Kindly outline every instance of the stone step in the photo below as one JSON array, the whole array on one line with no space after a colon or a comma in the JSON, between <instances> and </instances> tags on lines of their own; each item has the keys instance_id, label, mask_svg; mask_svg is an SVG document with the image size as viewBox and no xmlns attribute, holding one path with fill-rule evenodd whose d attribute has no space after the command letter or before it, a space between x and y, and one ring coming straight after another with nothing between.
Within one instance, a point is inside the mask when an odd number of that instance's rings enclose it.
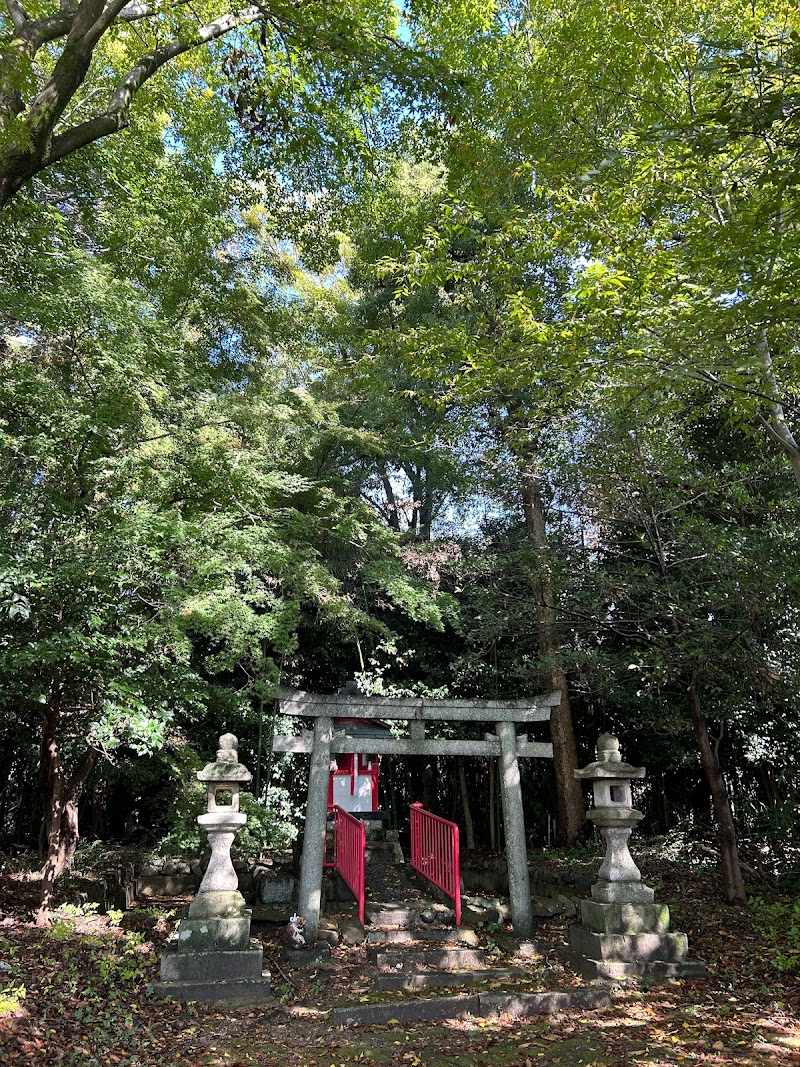
<instances>
[{"instance_id":1,"label":"stone step","mask_svg":"<svg viewBox=\"0 0 800 1067\"><path fill-rule=\"evenodd\" d=\"M157 982L153 984L153 993L156 998L178 1001L193 1001L201 1003L226 1004L255 1004L266 1005L274 1002L270 989L270 978L265 976L257 979L194 980Z\"/></svg>"},{"instance_id":2,"label":"stone step","mask_svg":"<svg viewBox=\"0 0 800 1067\"><path fill-rule=\"evenodd\" d=\"M637 963L650 961L679 962L688 956L688 939L685 933L602 934L589 930L582 926L575 926L570 928L570 943L574 950L592 959Z\"/></svg>"},{"instance_id":3,"label":"stone step","mask_svg":"<svg viewBox=\"0 0 800 1067\"><path fill-rule=\"evenodd\" d=\"M611 1006L611 999L607 990L600 988L586 988L563 991L550 991L534 993L518 992L501 992L480 994L481 1014L490 1017L506 1014L516 1018L559 1013L571 1009L583 1010L604 1008Z\"/></svg>"},{"instance_id":4,"label":"stone step","mask_svg":"<svg viewBox=\"0 0 800 1067\"><path fill-rule=\"evenodd\" d=\"M446 970L466 969L483 966L485 955L483 949L465 948L451 948L385 952L376 946L367 949L368 956L380 971L406 970L418 965L425 967L433 967Z\"/></svg>"},{"instance_id":5,"label":"stone step","mask_svg":"<svg viewBox=\"0 0 800 1067\"><path fill-rule=\"evenodd\" d=\"M702 961L691 959L684 959L678 962L657 961L635 962L628 962L613 960L596 960L573 956L569 961L575 970L587 979L637 979L642 978L656 980L702 977L706 974L706 966Z\"/></svg>"},{"instance_id":6,"label":"stone step","mask_svg":"<svg viewBox=\"0 0 800 1067\"><path fill-rule=\"evenodd\" d=\"M359 1005L335 1009L330 1013L329 1021L332 1026L343 1025L379 1025L395 1022L401 1025L425 1021L438 1021L448 1019L459 1019L480 1014L480 999L478 995L465 995L461 996L439 997L420 1000L399 1001Z\"/></svg>"},{"instance_id":7,"label":"stone step","mask_svg":"<svg viewBox=\"0 0 800 1067\"><path fill-rule=\"evenodd\" d=\"M421 971L410 973L389 973L376 975L373 986L376 990L385 991L401 990L412 991L437 988L449 988L475 986L492 981L513 982L530 980L530 973L520 968L487 968L483 969L453 972L439 971Z\"/></svg>"},{"instance_id":8,"label":"stone step","mask_svg":"<svg viewBox=\"0 0 800 1067\"><path fill-rule=\"evenodd\" d=\"M365 912L365 919L370 925L391 928L409 928L416 919L418 909L414 909L398 905L382 904L380 905L367 905Z\"/></svg>"},{"instance_id":9,"label":"stone step","mask_svg":"<svg viewBox=\"0 0 800 1067\"><path fill-rule=\"evenodd\" d=\"M572 1007L586 1009L608 1007L611 1002L608 992L603 989L582 989L539 993L500 993L478 994L367 1004L334 1009L328 1018L333 1026L397 1024L404 1025L420 1022L464 1018L468 1016L491 1017L505 1012L517 1018L565 1011Z\"/></svg>"},{"instance_id":10,"label":"stone step","mask_svg":"<svg viewBox=\"0 0 800 1067\"><path fill-rule=\"evenodd\" d=\"M373 930L367 931L367 943L375 945L398 944L407 944L436 942L446 944L458 944L475 946L479 944L478 937L473 930L466 928L437 928L403 929Z\"/></svg>"}]
</instances>

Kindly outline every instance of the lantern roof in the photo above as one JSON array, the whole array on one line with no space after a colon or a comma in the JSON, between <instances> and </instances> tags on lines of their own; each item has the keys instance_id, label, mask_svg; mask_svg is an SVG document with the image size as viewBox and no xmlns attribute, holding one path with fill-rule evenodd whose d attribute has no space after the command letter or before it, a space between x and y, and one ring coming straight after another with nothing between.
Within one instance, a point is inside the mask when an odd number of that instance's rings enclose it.
<instances>
[{"instance_id":1,"label":"lantern roof","mask_svg":"<svg viewBox=\"0 0 800 1067\"><path fill-rule=\"evenodd\" d=\"M238 760L238 740L235 735L229 733L221 735L219 739L219 747L216 761L208 764L200 771L196 773L197 779L202 782L216 782L227 783L249 782L253 779L251 772L242 764Z\"/></svg>"},{"instance_id":2,"label":"lantern roof","mask_svg":"<svg viewBox=\"0 0 800 1067\"><path fill-rule=\"evenodd\" d=\"M585 780L600 779L640 779L645 777L647 770L643 767L636 767L622 761L618 739L612 735L605 733L598 738L597 749L598 760L591 763L582 769L577 769L573 772L576 778Z\"/></svg>"}]
</instances>

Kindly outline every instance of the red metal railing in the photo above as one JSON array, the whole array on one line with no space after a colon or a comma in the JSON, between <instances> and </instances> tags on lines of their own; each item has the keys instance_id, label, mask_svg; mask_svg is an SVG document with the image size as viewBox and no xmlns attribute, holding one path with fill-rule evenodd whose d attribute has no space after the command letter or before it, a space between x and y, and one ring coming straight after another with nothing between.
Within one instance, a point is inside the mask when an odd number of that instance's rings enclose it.
<instances>
[{"instance_id":1,"label":"red metal railing","mask_svg":"<svg viewBox=\"0 0 800 1067\"><path fill-rule=\"evenodd\" d=\"M359 920L363 925L364 919L365 889L365 863L366 829L364 823L337 805L334 809L334 859L333 866L356 897L359 907Z\"/></svg>"},{"instance_id":2,"label":"red metal railing","mask_svg":"<svg viewBox=\"0 0 800 1067\"><path fill-rule=\"evenodd\" d=\"M456 926L461 924L460 863L459 831L456 824L426 811L419 802L411 805L411 866L453 900Z\"/></svg>"}]
</instances>

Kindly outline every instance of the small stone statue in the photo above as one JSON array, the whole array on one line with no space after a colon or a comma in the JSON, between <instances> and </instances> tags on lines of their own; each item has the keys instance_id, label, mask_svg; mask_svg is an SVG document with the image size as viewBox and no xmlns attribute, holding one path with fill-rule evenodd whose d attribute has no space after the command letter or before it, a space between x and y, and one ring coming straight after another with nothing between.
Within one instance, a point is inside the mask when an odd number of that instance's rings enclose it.
<instances>
[{"instance_id":1,"label":"small stone statue","mask_svg":"<svg viewBox=\"0 0 800 1067\"><path fill-rule=\"evenodd\" d=\"M306 919L296 913L290 916L288 927L288 932L294 946L298 948L302 947L306 945L306 939L303 931L306 924Z\"/></svg>"}]
</instances>

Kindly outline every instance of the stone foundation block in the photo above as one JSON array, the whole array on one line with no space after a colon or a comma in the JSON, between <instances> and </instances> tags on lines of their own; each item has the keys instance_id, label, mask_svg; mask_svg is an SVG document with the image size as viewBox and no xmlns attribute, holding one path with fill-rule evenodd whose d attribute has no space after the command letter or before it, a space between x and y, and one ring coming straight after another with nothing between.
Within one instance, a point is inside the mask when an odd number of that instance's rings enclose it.
<instances>
[{"instance_id":1,"label":"stone foundation block","mask_svg":"<svg viewBox=\"0 0 800 1067\"><path fill-rule=\"evenodd\" d=\"M184 952L168 947L161 959L161 982L187 982L216 984L223 981L234 980L252 980L261 979L263 962L263 946L252 946L244 950L216 950Z\"/></svg>"},{"instance_id":2,"label":"stone foundation block","mask_svg":"<svg viewBox=\"0 0 800 1067\"><path fill-rule=\"evenodd\" d=\"M673 978L684 978L701 977L706 974L706 966L701 960L685 959L678 962L656 961L629 962L614 960L597 960L579 956L573 956L568 960L577 972L587 979L608 979L612 980L641 979L663 980Z\"/></svg>"},{"instance_id":3,"label":"stone foundation block","mask_svg":"<svg viewBox=\"0 0 800 1067\"><path fill-rule=\"evenodd\" d=\"M331 952L330 946L327 941L320 940L314 945L299 946L285 945L283 955L287 962L295 966L311 966L329 959Z\"/></svg>"},{"instance_id":4,"label":"stone foundation block","mask_svg":"<svg viewBox=\"0 0 800 1067\"><path fill-rule=\"evenodd\" d=\"M250 916L236 918L213 919L209 918L186 918L181 920L178 932L179 952L205 952L213 950L247 950L250 946Z\"/></svg>"},{"instance_id":5,"label":"stone foundation block","mask_svg":"<svg viewBox=\"0 0 800 1067\"><path fill-rule=\"evenodd\" d=\"M600 933L615 934L665 933L669 930L670 916L668 905L657 904L601 903L593 900L582 900L581 905L581 919L590 929Z\"/></svg>"},{"instance_id":6,"label":"stone foundation block","mask_svg":"<svg viewBox=\"0 0 800 1067\"><path fill-rule=\"evenodd\" d=\"M660 934L655 933L627 934L610 934L598 933L588 929L584 926L572 926L570 930L570 942L574 950L590 959L601 960L614 960L622 962L641 962L656 961L679 962L688 956L688 940L686 934L680 932Z\"/></svg>"},{"instance_id":7,"label":"stone foundation block","mask_svg":"<svg viewBox=\"0 0 800 1067\"><path fill-rule=\"evenodd\" d=\"M591 894L593 900L602 903L654 903L654 890L639 881L618 881L614 882L599 880L592 885Z\"/></svg>"},{"instance_id":8,"label":"stone foundation block","mask_svg":"<svg viewBox=\"0 0 800 1067\"><path fill-rule=\"evenodd\" d=\"M216 981L187 981L154 983L153 994L162 999L208 1003L233 1004L262 1004L271 1002L270 978L265 976L255 979Z\"/></svg>"}]
</instances>

